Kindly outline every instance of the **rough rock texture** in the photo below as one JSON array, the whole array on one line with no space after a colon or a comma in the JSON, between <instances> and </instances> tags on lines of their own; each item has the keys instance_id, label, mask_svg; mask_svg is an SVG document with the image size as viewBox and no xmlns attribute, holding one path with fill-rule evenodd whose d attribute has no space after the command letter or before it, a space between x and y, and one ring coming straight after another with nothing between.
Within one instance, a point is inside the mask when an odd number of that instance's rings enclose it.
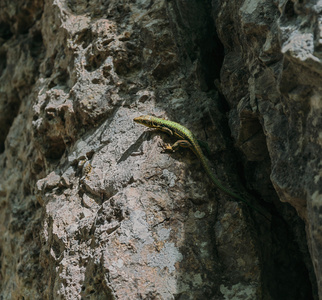
<instances>
[{"instance_id":1,"label":"rough rock texture","mask_svg":"<svg viewBox=\"0 0 322 300\"><path fill-rule=\"evenodd\" d=\"M322 250L320 207L322 202L321 167L321 54L322 6L319 1L271 1L240 0L212 1L182 0L156 1L132 0L112 1L21 0L0 2L0 291L1 299L310 299L322 299ZM147 130L131 121L136 116L147 113L169 118L188 127L209 146L209 159L214 172L221 182L251 200L251 206L240 203L218 191L208 179L194 155L187 148L170 155L160 153L159 142L174 142L170 136ZM265 210L269 220L257 213L254 206Z\"/></svg>"},{"instance_id":2,"label":"rough rock texture","mask_svg":"<svg viewBox=\"0 0 322 300\"><path fill-rule=\"evenodd\" d=\"M219 35L226 51L221 76L222 93L233 108L230 121L233 134L249 160L253 160L258 167L265 158L252 155L252 150L259 144L264 154L267 146L270 164L270 178L281 201L290 203L306 224L307 242L310 250L318 285L320 297L322 300L322 254L321 231L322 180L321 166L322 126L322 101L321 42L322 32L321 19L322 5L321 1L267 1L263 2L247 1L225 1L219 5L214 1L214 15ZM227 27L232 27L231 35L227 35Z\"/></svg>"}]
</instances>

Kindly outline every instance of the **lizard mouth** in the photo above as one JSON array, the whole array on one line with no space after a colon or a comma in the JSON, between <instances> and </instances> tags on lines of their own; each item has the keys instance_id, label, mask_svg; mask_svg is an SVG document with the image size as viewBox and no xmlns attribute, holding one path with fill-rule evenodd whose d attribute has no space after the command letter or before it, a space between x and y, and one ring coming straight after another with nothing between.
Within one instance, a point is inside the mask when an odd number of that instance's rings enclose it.
<instances>
[{"instance_id":1,"label":"lizard mouth","mask_svg":"<svg viewBox=\"0 0 322 300\"><path fill-rule=\"evenodd\" d=\"M147 115L141 115L143 116L136 117L132 120L135 122L140 124L144 124L144 125L149 123L151 121L151 117Z\"/></svg>"}]
</instances>

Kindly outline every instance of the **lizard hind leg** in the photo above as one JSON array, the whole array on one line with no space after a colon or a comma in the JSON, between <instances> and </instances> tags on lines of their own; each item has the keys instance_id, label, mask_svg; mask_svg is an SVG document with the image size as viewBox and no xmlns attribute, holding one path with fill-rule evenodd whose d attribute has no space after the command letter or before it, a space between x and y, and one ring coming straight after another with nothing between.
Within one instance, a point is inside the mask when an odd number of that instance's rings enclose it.
<instances>
[{"instance_id":1,"label":"lizard hind leg","mask_svg":"<svg viewBox=\"0 0 322 300\"><path fill-rule=\"evenodd\" d=\"M160 147L162 147L162 152L174 152L180 147L187 148L191 148L192 146L190 142L186 140L178 140L172 145L168 144L164 144Z\"/></svg>"}]
</instances>

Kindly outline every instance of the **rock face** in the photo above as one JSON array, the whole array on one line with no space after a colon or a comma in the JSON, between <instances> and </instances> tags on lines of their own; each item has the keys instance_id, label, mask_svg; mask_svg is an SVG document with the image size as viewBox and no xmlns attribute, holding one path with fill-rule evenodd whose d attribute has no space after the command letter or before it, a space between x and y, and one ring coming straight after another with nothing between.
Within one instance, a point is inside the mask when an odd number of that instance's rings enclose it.
<instances>
[{"instance_id":1,"label":"rock face","mask_svg":"<svg viewBox=\"0 0 322 300\"><path fill-rule=\"evenodd\" d=\"M317 1L231 1L143 1L64 1L19 1L0 3L0 179L0 299L283 299L322 299L322 256L320 208L322 201L321 166L322 126L321 107L321 4ZM209 162L214 173L223 184L248 199L250 205L238 202L218 190L206 176L194 154L186 148L170 155L161 153L159 143L176 141L164 133L154 132L133 123L132 118L143 114L152 114L179 122L193 131L199 139L207 141Z\"/></svg>"},{"instance_id":2,"label":"rock face","mask_svg":"<svg viewBox=\"0 0 322 300\"><path fill-rule=\"evenodd\" d=\"M214 14L219 35L227 51L224 60L221 79L223 94L233 108L233 133L248 159L252 161L251 150L260 142L260 146L268 150L270 162L270 178L281 201L290 203L304 221L306 225L307 241L310 251L318 284L320 297L322 300L322 256L320 207L322 202L321 153L322 102L321 97L321 19L322 3L314 1L281 1L260 3L256 1L245 1L239 5L228 1L223 5L217 6ZM234 28L229 37L225 32L229 26ZM259 161L255 155L253 161Z\"/></svg>"}]
</instances>

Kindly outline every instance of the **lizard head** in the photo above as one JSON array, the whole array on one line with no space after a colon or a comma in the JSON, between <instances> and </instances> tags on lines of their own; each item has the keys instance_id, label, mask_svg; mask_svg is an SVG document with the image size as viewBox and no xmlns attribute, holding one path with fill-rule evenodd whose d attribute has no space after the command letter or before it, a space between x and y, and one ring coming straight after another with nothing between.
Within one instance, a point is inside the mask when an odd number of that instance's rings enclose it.
<instances>
[{"instance_id":1,"label":"lizard head","mask_svg":"<svg viewBox=\"0 0 322 300\"><path fill-rule=\"evenodd\" d=\"M140 116L133 119L134 121L135 122L146 126L151 128L154 127L154 122L156 118L157 117L155 117L148 115L142 115L144 116Z\"/></svg>"}]
</instances>

